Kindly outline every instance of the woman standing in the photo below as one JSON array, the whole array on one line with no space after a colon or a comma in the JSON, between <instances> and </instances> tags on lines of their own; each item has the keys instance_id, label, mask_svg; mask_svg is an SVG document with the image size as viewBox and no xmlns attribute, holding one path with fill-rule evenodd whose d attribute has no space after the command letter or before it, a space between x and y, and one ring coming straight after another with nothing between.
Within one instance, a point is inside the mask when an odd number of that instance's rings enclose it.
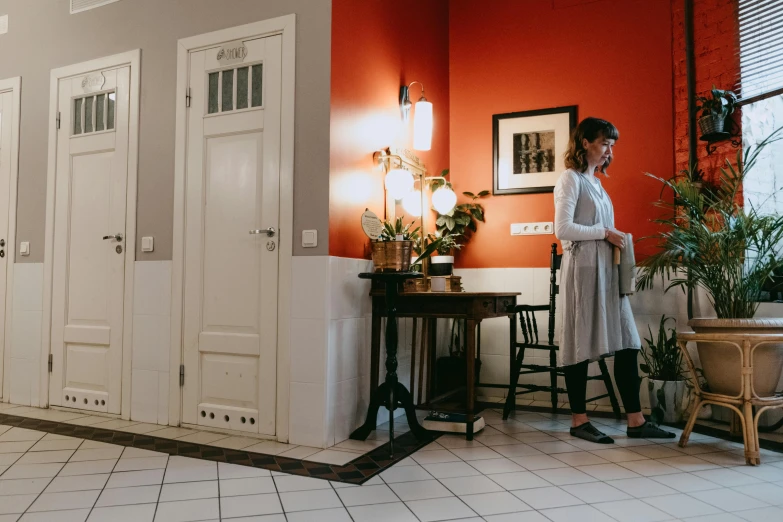
<instances>
[{"instance_id":1,"label":"woman standing","mask_svg":"<svg viewBox=\"0 0 783 522\"><path fill-rule=\"evenodd\" d=\"M615 441L591 425L586 414L586 388L589 362L614 354L614 374L617 387L627 414L627 436L634 438L673 438L675 434L664 431L644 418L640 407L637 355L641 345L628 298L619 296L619 268L613 264L612 245L623 248L626 235L614 228L614 215L612 203L596 173L604 174L613 157L613 147L619 136L617 128L606 120L589 117L579 123L573 134L565 159L567 170L559 179L554 190L555 208L555 234L562 243L564 252L561 270L561 290L562 304L558 306L561 317L559 355L559 365L563 366L572 415L571 435L589 441L608 444Z\"/></svg>"}]
</instances>

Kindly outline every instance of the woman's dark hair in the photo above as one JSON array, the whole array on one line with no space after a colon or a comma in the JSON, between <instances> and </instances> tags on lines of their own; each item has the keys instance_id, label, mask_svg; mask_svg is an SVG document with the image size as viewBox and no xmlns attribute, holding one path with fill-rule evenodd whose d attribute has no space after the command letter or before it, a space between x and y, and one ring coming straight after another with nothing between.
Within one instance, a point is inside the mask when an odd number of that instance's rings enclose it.
<instances>
[{"instance_id":1,"label":"woman's dark hair","mask_svg":"<svg viewBox=\"0 0 783 522\"><path fill-rule=\"evenodd\" d=\"M585 172L588 167L586 155L586 150L583 146L583 140L586 139L589 143L600 137L607 139L619 140L619 130L609 121L593 117L587 117L579 123L572 133L567 152L565 155L565 164L566 168L573 169L579 172ZM609 157L605 163L599 168L600 172L606 175L606 170L613 158Z\"/></svg>"}]
</instances>

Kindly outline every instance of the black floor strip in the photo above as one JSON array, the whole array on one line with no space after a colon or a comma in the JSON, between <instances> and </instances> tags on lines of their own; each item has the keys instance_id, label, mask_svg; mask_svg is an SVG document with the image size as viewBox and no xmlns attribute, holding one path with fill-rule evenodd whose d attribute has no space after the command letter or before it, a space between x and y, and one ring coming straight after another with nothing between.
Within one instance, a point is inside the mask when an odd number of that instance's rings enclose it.
<instances>
[{"instance_id":1,"label":"black floor strip","mask_svg":"<svg viewBox=\"0 0 783 522\"><path fill-rule=\"evenodd\" d=\"M439 435L434 433L432 439L420 442L409 432L394 439L394 458L390 458L388 442L343 466L326 464L299 459L242 451L155 437L150 435L138 434L17 416L0 413L0 424L77 438L91 440L174 455L260 468L297 475L355 484L361 484L428 444Z\"/></svg>"}]
</instances>

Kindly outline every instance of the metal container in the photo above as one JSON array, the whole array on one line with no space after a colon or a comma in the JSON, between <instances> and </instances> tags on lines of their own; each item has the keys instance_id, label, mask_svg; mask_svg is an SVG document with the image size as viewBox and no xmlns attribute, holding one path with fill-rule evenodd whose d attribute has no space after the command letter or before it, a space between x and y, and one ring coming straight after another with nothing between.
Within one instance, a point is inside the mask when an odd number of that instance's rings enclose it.
<instances>
[{"instance_id":1,"label":"metal container","mask_svg":"<svg viewBox=\"0 0 783 522\"><path fill-rule=\"evenodd\" d=\"M375 272L399 272L406 271L410 269L413 241L406 240L404 241L378 241L372 242L372 256Z\"/></svg>"},{"instance_id":2,"label":"metal container","mask_svg":"<svg viewBox=\"0 0 783 522\"><path fill-rule=\"evenodd\" d=\"M704 137L712 134L722 133L724 130L724 119L718 116L717 116L711 114L702 117L697 121Z\"/></svg>"}]
</instances>

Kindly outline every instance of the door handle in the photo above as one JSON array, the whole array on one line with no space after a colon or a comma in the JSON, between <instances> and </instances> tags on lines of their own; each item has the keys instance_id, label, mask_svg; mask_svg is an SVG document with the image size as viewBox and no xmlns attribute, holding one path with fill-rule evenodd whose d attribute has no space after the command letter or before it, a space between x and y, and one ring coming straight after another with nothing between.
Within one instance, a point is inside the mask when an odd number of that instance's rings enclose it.
<instances>
[{"instance_id":1,"label":"door handle","mask_svg":"<svg viewBox=\"0 0 783 522\"><path fill-rule=\"evenodd\" d=\"M114 240L120 242L123 240L123 234L119 233L115 235L108 235L103 237L102 239L105 240Z\"/></svg>"},{"instance_id":2,"label":"door handle","mask_svg":"<svg viewBox=\"0 0 783 522\"><path fill-rule=\"evenodd\" d=\"M269 237L274 237L276 233L276 231L274 227L270 227L266 229L262 229L250 230L248 234L255 235L265 234Z\"/></svg>"}]
</instances>

